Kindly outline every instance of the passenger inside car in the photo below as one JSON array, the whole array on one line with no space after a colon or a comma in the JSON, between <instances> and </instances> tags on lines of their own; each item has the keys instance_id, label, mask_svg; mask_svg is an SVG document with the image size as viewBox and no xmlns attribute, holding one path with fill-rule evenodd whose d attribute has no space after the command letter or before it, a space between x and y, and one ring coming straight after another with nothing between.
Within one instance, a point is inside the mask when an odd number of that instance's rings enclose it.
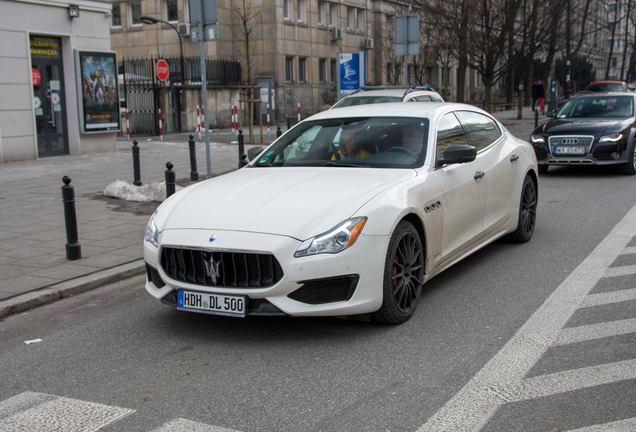
<instances>
[{"instance_id":1,"label":"passenger inside car","mask_svg":"<svg viewBox=\"0 0 636 432\"><path fill-rule=\"evenodd\" d=\"M403 147L409 150L418 155L422 149L424 134L423 129L416 124L411 123L404 126L402 130L402 141Z\"/></svg>"},{"instance_id":2,"label":"passenger inside car","mask_svg":"<svg viewBox=\"0 0 636 432\"><path fill-rule=\"evenodd\" d=\"M343 128L340 134L338 145L339 147L338 151L332 156L332 160L350 159L357 160L365 158L371 155L368 151L361 147L361 144L356 136L356 130L353 128Z\"/></svg>"}]
</instances>

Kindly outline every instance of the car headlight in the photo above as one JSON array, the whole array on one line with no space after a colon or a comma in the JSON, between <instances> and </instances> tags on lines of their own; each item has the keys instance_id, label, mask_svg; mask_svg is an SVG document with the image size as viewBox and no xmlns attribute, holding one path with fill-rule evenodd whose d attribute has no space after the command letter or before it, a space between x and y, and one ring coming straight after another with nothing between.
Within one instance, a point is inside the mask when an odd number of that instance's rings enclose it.
<instances>
[{"instance_id":1,"label":"car headlight","mask_svg":"<svg viewBox=\"0 0 636 432\"><path fill-rule=\"evenodd\" d=\"M534 143L543 143L545 142L545 138L543 136L537 135L532 135L531 138L531 142Z\"/></svg>"},{"instance_id":2,"label":"car headlight","mask_svg":"<svg viewBox=\"0 0 636 432\"><path fill-rule=\"evenodd\" d=\"M324 253L338 253L348 248L353 245L359 236L367 220L367 217L357 217L343 222L327 232L306 240L301 244L295 253L293 257L300 257Z\"/></svg>"},{"instance_id":3,"label":"car headlight","mask_svg":"<svg viewBox=\"0 0 636 432\"><path fill-rule=\"evenodd\" d=\"M618 133L616 134L614 134L601 137L600 142L615 142L619 141L622 137L622 134Z\"/></svg>"},{"instance_id":4,"label":"car headlight","mask_svg":"<svg viewBox=\"0 0 636 432\"><path fill-rule=\"evenodd\" d=\"M145 232L144 241L148 242L158 248L158 241L159 231L156 226L154 222L155 218L156 218L157 212L155 211L150 218Z\"/></svg>"}]
</instances>

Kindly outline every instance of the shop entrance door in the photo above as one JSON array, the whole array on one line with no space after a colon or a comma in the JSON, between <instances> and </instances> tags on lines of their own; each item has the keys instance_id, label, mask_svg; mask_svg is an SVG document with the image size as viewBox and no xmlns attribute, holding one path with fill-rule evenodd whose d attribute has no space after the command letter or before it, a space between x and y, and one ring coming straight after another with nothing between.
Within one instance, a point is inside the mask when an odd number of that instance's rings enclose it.
<instances>
[{"instance_id":1,"label":"shop entrance door","mask_svg":"<svg viewBox=\"0 0 636 432\"><path fill-rule=\"evenodd\" d=\"M33 104L36 121L38 148L38 156L43 157L69 154L63 69L61 50L61 38L30 35L30 46L32 61L32 78L34 98Z\"/></svg>"}]
</instances>

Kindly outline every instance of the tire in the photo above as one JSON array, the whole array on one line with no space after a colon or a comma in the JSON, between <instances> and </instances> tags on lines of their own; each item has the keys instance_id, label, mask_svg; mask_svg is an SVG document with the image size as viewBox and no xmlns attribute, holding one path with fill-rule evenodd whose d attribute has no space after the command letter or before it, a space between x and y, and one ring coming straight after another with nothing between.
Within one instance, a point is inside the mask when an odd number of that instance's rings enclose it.
<instances>
[{"instance_id":1,"label":"tire","mask_svg":"<svg viewBox=\"0 0 636 432\"><path fill-rule=\"evenodd\" d=\"M537 193L537 189L535 183L529 175L526 175L522 188L521 194L519 216L518 221L518 225L515 231L507 235L506 239L514 242L523 243L527 242L531 239L534 232L536 221Z\"/></svg>"},{"instance_id":2,"label":"tire","mask_svg":"<svg viewBox=\"0 0 636 432\"><path fill-rule=\"evenodd\" d=\"M397 226L390 240L385 261L383 284L383 299L381 308L372 314L372 318L376 321L385 323L398 324L407 321L414 313L421 294L424 278L424 252L419 234L413 225L407 221L402 221Z\"/></svg>"},{"instance_id":3,"label":"tire","mask_svg":"<svg viewBox=\"0 0 636 432\"><path fill-rule=\"evenodd\" d=\"M538 170L540 174L544 174L548 172L549 166L550 165L545 164L544 165L540 165L538 166Z\"/></svg>"},{"instance_id":4,"label":"tire","mask_svg":"<svg viewBox=\"0 0 636 432\"><path fill-rule=\"evenodd\" d=\"M621 169L621 173L625 175L632 175L636 174L636 142L635 142L632 147L628 164L626 165Z\"/></svg>"}]
</instances>

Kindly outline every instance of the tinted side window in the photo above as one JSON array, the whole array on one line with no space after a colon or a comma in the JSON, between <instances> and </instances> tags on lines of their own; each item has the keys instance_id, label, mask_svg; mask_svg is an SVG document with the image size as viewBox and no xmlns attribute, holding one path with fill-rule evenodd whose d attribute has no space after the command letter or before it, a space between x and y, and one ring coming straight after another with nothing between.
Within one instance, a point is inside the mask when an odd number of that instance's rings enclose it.
<instances>
[{"instance_id":1,"label":"tinted side window","mask_svg":"<svg viewBox=\"0 0 636 432\"><path fill-rule=\"evenodd\" d=\"M438 124L437 141L437 147L438 157L442 156L444 151L449 145L457 144L470 145L463 129L458 120L453 113L449 113L442 116Z\"/></svg>"},{"instance_id":2,"label":"tinted side window","mask_svg":"<svg viewBox=\"0 0 636 432\"><path fill-rule=\"evenodd\" d=\"M493 120L486 116L479 113L464 111L456 112L457 116L464 127L471 145L475 147L478 152L489 146L501 137L502 133L498 126Z\"/></svg>"}]
</instances>

